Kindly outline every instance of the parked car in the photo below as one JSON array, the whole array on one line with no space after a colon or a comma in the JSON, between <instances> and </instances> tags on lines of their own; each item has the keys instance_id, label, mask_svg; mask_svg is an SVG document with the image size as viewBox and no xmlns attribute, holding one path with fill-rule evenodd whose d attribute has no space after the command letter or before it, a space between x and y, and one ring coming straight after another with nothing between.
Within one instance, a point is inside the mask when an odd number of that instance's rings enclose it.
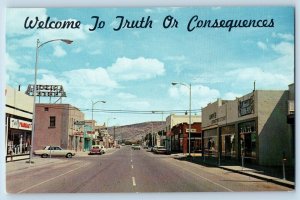
<instances>
[{"instance_id":1,"label":"parked car","mask_svg":"<svg viewBox=\"0 0 300 200\"><path fill-rule=\"evenodd\" d=\"M157 146L153 146L155 147L152 147L152 152L156 152L157 148Z\"/></svg>"},{"instance_id":2,"label":"parked car","mask_svg":"<svg viewBox=\"0 0 300 200\"><path fill-rule=\"evenodd\" d=\"M132 144L132 147L130 147L134 150L140 150L140 145L138 144Z\"/></svg>"},{"instance_id":3,"label":"parked car","mask_svg":"<svg viewBox=\"0 0 300 200\"><path fill-rule=\"evenodd\" d=\"M156 151L155 149L155 153L160 154L167 154L167 149L163 146L157 146Z\"/></svg>"},{"instance_id":4,"label":"parked car","mask_svg":"<svg viewBox=\"0 0 300 200\"><path fill-rule=\"evenodd\" d=\"M152 152L152 147L148 147L146 151L148 152Z\"/></svg>"},{"instance_id":5,"label":"parked car","mask_svg":"<svg viewBox=\"0 0 300 200\"><path fill-rule=\"evenodd\" d=\"M114 147L116 148L120 148L120 145L118 144Z\"/></svg>"},{"instance_id":6,"label":"parked car","mask_svg":"<svg viewBox=\"0 0 300 200\"><path fill-rule=\"evenodd\" d=\"M42 158L46 158L50 156L51 154L51 158L53 156L64 156L68 158L73 158L71 157L75 155L75 151L71 150L65 150L58 146L46 146L44 149L40 150L35 150L34 153L36 155L38 155L42 157Z\"/></svg>"},{"instance_id":7,"label":"parked car","mask_svg":"<svg viewBox=\"0 0 300 200\"><path fill-rule=\"evenodd\" d=\"M89 155L93 155L97 154L101 155L103 153L102 150L101 146L99 145L93 145L90 150Z\"/></svg>"}]
</instances>

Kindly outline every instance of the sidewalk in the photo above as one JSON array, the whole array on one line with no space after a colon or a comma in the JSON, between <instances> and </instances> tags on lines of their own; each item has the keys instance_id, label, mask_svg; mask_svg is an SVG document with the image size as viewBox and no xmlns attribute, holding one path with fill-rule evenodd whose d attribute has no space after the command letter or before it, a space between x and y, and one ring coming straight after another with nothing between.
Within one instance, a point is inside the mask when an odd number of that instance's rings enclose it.
<instances>
[{"instance_id":1,"label":"sidewalk","mask_svg":"<svg viewBox=\"0 0 300 200\"><path fill-rule=\"evenodd\" d=\"M20 160L11 162L7 162L6 165L6 173L9 173L22 170L27 169L34 167L47 166L45 165L56 163L66 162L65 160L56 158L49 158L33 157L31 161L33 162L31 163L29 163L29 159L25 160Z\"/></svg>"},{"instance_id":2,"label":"sidewalk","mask_svg":"<svg viewBox=\"0 0 300 200\"><path fill-rule=\"evenodd\" d=\"M171 156L175 159L182 160L209 167L218 167L220 168L228 171L228 173L232 172L233 173L237 173L263 180L277 184L294 189L295 185L294 181L295 177L294 169L288 168L287 166L286 171L286 179L285 181L282 177L283 171L281 167L268 167L260 166L252 164L247 164L243 167L233 162L226 162L222 161L219 166L218 160L209 158L205 158L207 159L205 161L201 156L197 156L189 158L188 159L187 154L172 154Z\"/></svg>"}]
</instances>

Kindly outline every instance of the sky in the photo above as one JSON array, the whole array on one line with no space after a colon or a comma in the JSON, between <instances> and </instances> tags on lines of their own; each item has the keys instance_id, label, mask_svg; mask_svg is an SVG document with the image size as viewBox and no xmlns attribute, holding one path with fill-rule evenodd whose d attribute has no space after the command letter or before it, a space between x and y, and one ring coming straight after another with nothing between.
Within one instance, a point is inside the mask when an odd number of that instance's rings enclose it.
<instances>
[{"instance_id":1,"label":"sky","mask_svg":"<svg viewBox=\"0 0 300 200\"><path fill-rule=\"evenodd\" d=\"M242 96L252 91L255 80L257 90L287 90L289 84L294 83L294 8L285 6L279 7L208 7L174 8L169 7L131 8L85 8L71 9L63 8L15 9L7 9L6 37L6 84L16 88L21 84L21 90L25 91L28 85L34 83L34 73L36 45L36 39L44 42L54 39L69 39L75 41L69 45L62 42L50 42L39 49L37 84L62 84L68 96L63 99L63 103L69 103L83 111L86 119L91 119L92 101L106 101L106 103L99 102L94 105L94 118L99 124L108 123L112 125L123 125L149 121L160 121L177 110L188 111L189 101L189 88L183 85L172 86L173 81L192 85L192 106L193 114L201 114L200 110L209 103L215 101L219 98L227 100ZM229 31L225 28L197 28L191 32L187 31L188 21L196 15L203 20L269 20L274 19L274 27L254 28L234 28ZM26 17L44 19L48 17L55 21L75 20L81 22L80 29L24 29L24 23ZM153 28L137 29L126 28L119 31L112 30L120 23L116 16L123 16L129 20L137 20L150 16ZM167 15L174 17L178 22L177 28L163 29L163 21ZM88 30L94 26L95 21L91 16L97 16L106 23L102 29ZM141 111L146 111L151 114L115 113L109 113L102 110ZM43 98L42 101L49 102L49 98Z\"/></svg>"}]
</instances>

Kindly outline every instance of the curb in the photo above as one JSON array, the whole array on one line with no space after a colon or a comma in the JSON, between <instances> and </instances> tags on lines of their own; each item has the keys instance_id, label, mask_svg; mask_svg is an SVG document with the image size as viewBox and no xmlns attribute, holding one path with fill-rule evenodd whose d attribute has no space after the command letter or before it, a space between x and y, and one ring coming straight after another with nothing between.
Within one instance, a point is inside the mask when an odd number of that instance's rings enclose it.
<instances>
[{"instance_id":1,"label":"curb","mask_svg":"<svg viewBox=\"0 0 300 200\"><path fill-rule=\"evenodd\" d=\"M295 184L292 182L286 181L272 177L268 177L264 175L259 175L252 173L243 172L242 170L236 170L225 167L220 166L216 166L216 167L229 171L237 173L244 175L245 175L255 178L267 181L267 182L271 182L276 184L291 188L291 189L295 189Z\"/></svg>"},{"instance_id":2,"label":"curb","mask_svg":"<svg viewBox=\"0 0 300 200\"><path fill-rule=\"evenodd\" d=\"M285 180L274 177L269 176L265 175L255 174L254 172L250 173L245 171L239 170L231 169L225 166L219 166L215 164L209 163L208 162L200 163L193 162L191 163L197 164L210 166L217 167L221 169L248 176L262 180L276 184L283 186L288 187L292 189L295 189L295 183L290 181ZM179 158L173 157L175 159L181 159ZM189 163L189 160L185 160L183 161L188 161ZM255 171L254 169L253 171Z\"/></svg>"}]
</instances>

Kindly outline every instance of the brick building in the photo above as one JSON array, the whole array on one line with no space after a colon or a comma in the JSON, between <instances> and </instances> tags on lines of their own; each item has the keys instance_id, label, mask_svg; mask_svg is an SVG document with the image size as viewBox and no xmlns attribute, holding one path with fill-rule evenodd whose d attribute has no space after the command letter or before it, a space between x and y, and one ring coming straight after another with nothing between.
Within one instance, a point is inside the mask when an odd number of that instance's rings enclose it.
<instances>
[{"instance_id":1,"label":"brick building","mask_svg":"<svg viewBox=\"0 0 300 200\"><path fill-rule=\"evenodd\" d=\"M36 115L35 128L34 143L33 149L40 149L48 145L57 145L63 148L78 151L83 151L84 145L84 114L77 108L69 104L36 104Z\"/></svg>"},{"instance_id":2,"label":"brick building","mask_svg":"<svg viewBox=\"0 0 300 200\"><path fill-rule=\"evenodd\" d=\"M188 153L189 151L189 124L187 123L182 123L175 125L171 130L171 136L170 134L171 140L171 148L173 152L179 152ZM191 143L191 153L194 152L200 152L202 148L202 134L201 123L194 122L196 123L191 124L190 145Z\"/></svg>"}]
</instances>

